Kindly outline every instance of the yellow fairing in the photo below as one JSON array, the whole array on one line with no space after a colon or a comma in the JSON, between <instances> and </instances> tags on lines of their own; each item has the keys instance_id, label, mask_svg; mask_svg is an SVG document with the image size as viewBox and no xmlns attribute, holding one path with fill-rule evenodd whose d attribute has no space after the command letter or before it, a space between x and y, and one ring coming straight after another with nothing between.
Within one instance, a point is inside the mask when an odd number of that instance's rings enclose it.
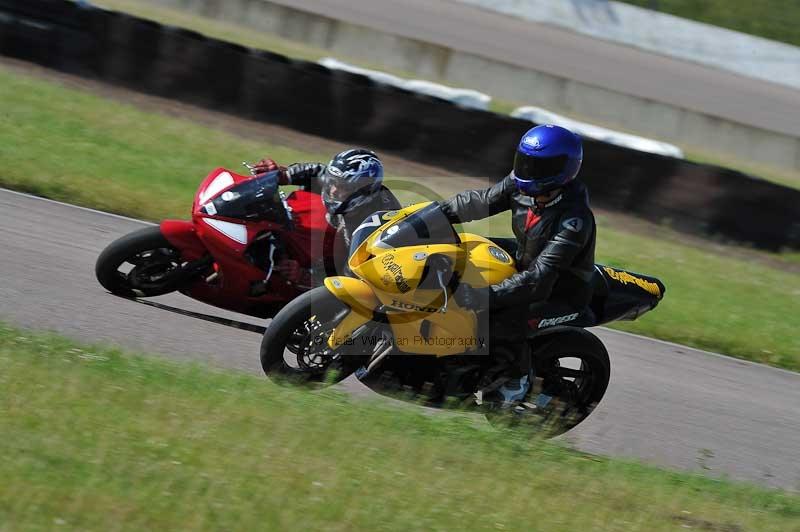
<instances>
[{"instance_id":1,"label":"yellow fairing","mask_svg":"<svg viewBox=\"0 0 800 532\"><path fill-rule=\"evenodd\" d=\"M447 302L446 312L442 312L445 304L444 292L436 279L428 279L424 287L420 287L430 256L442 256L447 258L460 282L476 287L484 287L501 282L516 272L513 258L489 240L478 235L467 233L459 234L460 243L414 245L392 248L379 241L382 232L404 218L429 205L423 202L383 216L387 221L360 245L349 259L349 267L359 279L341 277L326 279L325 284L332 293L353 310L337 327L329 340L330 346L341 345L359 327L372 319L374 310L385 315L394 335L395 347L402 352L443 356L473 351L483 342L477 332L477 320L474 312L460 308L450 293Z\"/></svg>"},{"instance_id":2,"label":"yellow fairing","mask_svg":"<svg viewBox=\"0 0 800 532\"><path fill-rule=\"evenodd\" d=\"M373 312L380 304L373 291L367 283L358 279L339 277L325 278L324 284L331 293L351 309L347 315L337 326L328 340L328 345L333 348L345 344L355 330L370 321L373 316Z\"/></svg>"},{"instance_id":3,"label":"yellow fairing","mask_svg":"<svg viewBox=\"0 0 800 532\"><path fill-rule=\"evenodd\" d=\"M444 356L460 354L477 349L485 340L478 335L477 319L474 312L465 310L459 307L452 301L446 313L437 312L433 313L423 313L387 312L387 316L392 329L397 350L405 353Z\"/></svg>"},{"instance_id":4,"label":"yellow fairing","mask_svg":"<svg viewBox=\"0 0 800 532\"><path fill-rule=\"evenodd\" d=\"M516 273L515 261L511 256L488 239L479 235L468 233L459 233L463 245L468 252L469 258L462 273L461 281L474 287L483 287L499 283Z\"/></svg>"}]
</instances>

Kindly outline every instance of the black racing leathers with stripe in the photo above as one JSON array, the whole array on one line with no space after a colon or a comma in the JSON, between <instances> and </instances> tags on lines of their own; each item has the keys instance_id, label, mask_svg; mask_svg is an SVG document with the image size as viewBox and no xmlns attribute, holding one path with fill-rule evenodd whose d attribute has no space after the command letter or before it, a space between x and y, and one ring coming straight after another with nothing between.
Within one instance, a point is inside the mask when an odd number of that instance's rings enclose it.
<instances>
[{"instance_id":1,"label":"black racing leathers with stripe","mask_svg":"<svg viewBox=\"0 0 800 532\"><path fill-rule=\"evenodd\" d=\"M516 238L516 246L503 246L507 248L516 247L517 273L500 283L489 287L489 312L481 313L481 327L488 326L489 349L498 370L509 377L519 378L530 374L532 368L530 346L526 340L527 331L531 328L538 328L542 318L574 318L583 315L591 298L591 278L593 274L596 227L593 214L589 207L587 190L583 184L574 181L565 187L561 195L542 208L536 208L532 198L519 194L512 177L508 176L496 185L483 190L466 191L456 195L441 206L452 223L482 219L507 210L512 211L512 228Z\"/></svg>"},{"instance_id":2,"label":"black racing leathers with stripe","mask_svg":"<svg viewBox=\"0 0 800 532\"><path fill-rule=\"evenodd\" d=\"M542 208L536 209L532 199L519 193L511 176L507 177L490 188L461 192L442 204L443 211L453 223L482 219L507 210L512 211L512 228L518 244L516 255L518 273L491 288L490 305L497 308L517 306L549 300L555 300L566 303L572 308L581 308L588 304L591 297L590 281L593 276L596 229L594 217L589 205L587 189L581 182L573 181L565 187L561 195Z\"/></svg>"}]
</instances>

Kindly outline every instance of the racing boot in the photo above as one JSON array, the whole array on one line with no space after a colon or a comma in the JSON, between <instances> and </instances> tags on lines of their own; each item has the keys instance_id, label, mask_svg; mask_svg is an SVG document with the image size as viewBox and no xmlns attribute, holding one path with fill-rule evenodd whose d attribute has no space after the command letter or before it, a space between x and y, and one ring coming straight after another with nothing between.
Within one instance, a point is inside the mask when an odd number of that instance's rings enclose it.
<instances>
[{"instance_id":1,"label":"racing boot","mask_svg":"<svg viewBox=\"0 0 800 532\"><path fill-rule=\"evenodd\" d=\"M529 390L531 381L528 374L521 377L502 377L482 388L475 395L477 404L491 408L510 409L516 409L522 405Z\"/></svg>"}]
</instances>

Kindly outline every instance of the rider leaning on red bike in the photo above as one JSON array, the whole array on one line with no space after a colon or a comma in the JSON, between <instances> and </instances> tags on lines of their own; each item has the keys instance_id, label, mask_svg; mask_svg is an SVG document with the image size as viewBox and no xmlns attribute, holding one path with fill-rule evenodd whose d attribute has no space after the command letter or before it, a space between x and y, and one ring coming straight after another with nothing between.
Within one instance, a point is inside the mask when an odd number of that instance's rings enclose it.
<instances>
[{"instance_id":1,"label":"rider leaning on red bike","mask_svg":"<svg viewBox=\"0 0 800 532\"><path fill-rule=\"evenodd\" d=\"M343 272L353 234L362 222L375 212L400 209L401 205L392 192L383 185L384 169L379 157L370 150L355 148L338 153L327 165L320 163L296 163L286 167L278 165L273 159L266 158L255 164L251 170L258 175L277 172L280 185L295 185L320 194L327 211L327 220L335 234L330 246L322 252L332 259L325 269ZM286 279L293 282L302 282L302 278L307 275L295 260L285 259L277 264L277 268Z\"/></svg>"}]
</instances>

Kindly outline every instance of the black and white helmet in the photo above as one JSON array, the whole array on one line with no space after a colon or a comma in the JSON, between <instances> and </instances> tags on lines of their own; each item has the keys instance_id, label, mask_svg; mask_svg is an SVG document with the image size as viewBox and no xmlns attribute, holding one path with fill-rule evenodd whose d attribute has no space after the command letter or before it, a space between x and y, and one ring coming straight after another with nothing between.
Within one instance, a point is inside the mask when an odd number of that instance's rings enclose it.
<instances>
[{"instance_id":1,"label":"black and white helmet","mask_svg":"<svg viewBox=\"0 0 800 532\"><path fill-rule=\"evenodd\" d=\"M381 190L383 179L383 166L377 155L371 150L356 148L339 153L331 160L326 169L323 177L322 192L322 198L329 215L335 215L344 214L368 202Z\"/></svg>"}]
</instances>

